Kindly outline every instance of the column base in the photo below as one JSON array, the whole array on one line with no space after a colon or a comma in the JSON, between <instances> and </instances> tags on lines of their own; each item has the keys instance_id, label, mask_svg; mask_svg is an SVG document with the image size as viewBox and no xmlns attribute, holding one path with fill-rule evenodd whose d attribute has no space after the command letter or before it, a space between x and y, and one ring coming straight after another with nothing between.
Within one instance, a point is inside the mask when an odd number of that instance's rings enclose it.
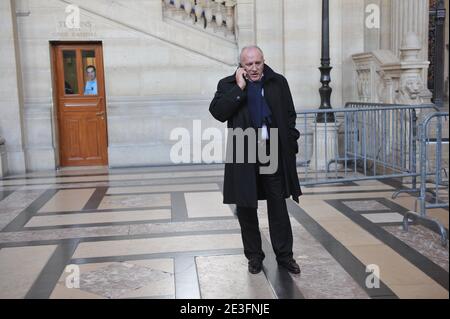
<instances>
[{"instance_id":1,"label":"column base","mask_svg":"<svg viewBox=\"0 0 450 319\"><path fill-rule=\"evenodd\" d=\"M326 171L329 167L333 170L338 169L340 165L332 161L335 159L339 158L338 147L338 138L339 124L331 123L316 123L316 136L314 136L314 140L313 153L310 164L311 169L318 171Z\"/></svg>"}]
</instances>

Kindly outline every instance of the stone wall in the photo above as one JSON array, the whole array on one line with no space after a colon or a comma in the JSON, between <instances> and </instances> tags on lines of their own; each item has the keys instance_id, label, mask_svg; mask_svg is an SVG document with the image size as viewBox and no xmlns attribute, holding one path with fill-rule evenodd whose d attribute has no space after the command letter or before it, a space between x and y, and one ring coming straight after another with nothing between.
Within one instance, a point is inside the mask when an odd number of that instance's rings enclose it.
<instances>
[{"instance_id":1,"label":"stone wall","mask_svg":"<svg viewBox=\"0 0 450 319\"><path fill-rule=\"evenodd\" d=\"M16 82L8 80L8 84L18 88L14 104L0 122L0 132L6 139L11 173L26 170L54 170L58 165L58 142L50 54L50 41L101 41L103 45L108 132L109 166L127 166L169 164L169 151L174 142L169 140L171 130L177 127L191 128L194 120L200 120L203 128L211 126L223 129L224 125L213 120L207 111L219 79L235 71L240 47L255 42L264 50L267 63L288 78L297 110L316 108L320 105L318 90L320 85L321 2L316 0L238 0L236 6L236 38L234 42L179 24L165 21L162 0L39 0L2 1L1 18L9 17L10 24L17 26L16 46L9 42L8 58L17 57L15 63L5 63L17 72ZM351 54L364 51L364 2L357 0L330 0L330 36L332 72L332 107L340 107L347 101L357 98ZM81 13L81 30L69 30L65 27L66 9L69 4L79 5ZM5 8L5 4L15 3L17 15L11 14L11 9Z\"/></svg>"}]
</instances>

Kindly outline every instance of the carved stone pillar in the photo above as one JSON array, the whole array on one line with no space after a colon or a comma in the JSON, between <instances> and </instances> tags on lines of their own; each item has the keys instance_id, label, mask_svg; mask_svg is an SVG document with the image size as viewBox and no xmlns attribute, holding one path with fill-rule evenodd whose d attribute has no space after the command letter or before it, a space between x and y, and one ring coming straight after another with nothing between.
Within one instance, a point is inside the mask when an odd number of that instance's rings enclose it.
<instances>
[{"instance_id":1,"label":"carved stone pillar","mask_svg":"<svg viewBox=\"0 0 450 319\"><path fill-rule=\"evenodd\" d=\"M400 57L401 53L400 50L404 41L404 37L410 32L414 32L418 35L421 48L418 56L421 61L428 61L428 33L429 11L429 5L428 0L391 0L391 51L393 51L396 56ZM427 69L425 69L422 78L425 81L427 77Z\"/></svg>"},{"instance_id":2,"label":"carved stone pillar","mask_svg":"<svg viewBox=\"0 0 450 319\"><path fill-rule=\"evenodd\" d=\"M257 0L241 0L237 2L236 9L236 22L237 34L238 50L240 51L243 47L247 45L256 43L256 32L255 1Z\"/></svg>"},{"instance_id":3,"label":"carved stone pillar","mask_svg":"<svg viewBox=\"0 0 450 319\"><path fill-rule=\"evenodd\" d=\"M397 95L395 99L395 103L404 104L410 104L417 105L431 102L431 92L426 88L426 83L422 78L423 70L428 69L429 62L423 60L419 57L421 45L419 37L415 33L411 32L404 37L404 41L400 50L401 52L401 64L400 62L401 73Z\"/></svg>"},{"instance_id":4,"label":"carved stone pillar","mask_svg":"<svg viewBox=\"0 0 450 319\"><path fill-rule=\"evenodd\" d=\"M420 58L421 43L419 38L415 33L411 32L406 34L400 50L401 53L399 58L390 50L378 50L370 52L351 55L356 67L355 68L357 77L356 86L358 90L359 101L365 102L407 104L417 105L430 103L431 93L426 86L426 81L423 80L422 75L428 68L429 62Z\"/></svg>"}]
</instances>

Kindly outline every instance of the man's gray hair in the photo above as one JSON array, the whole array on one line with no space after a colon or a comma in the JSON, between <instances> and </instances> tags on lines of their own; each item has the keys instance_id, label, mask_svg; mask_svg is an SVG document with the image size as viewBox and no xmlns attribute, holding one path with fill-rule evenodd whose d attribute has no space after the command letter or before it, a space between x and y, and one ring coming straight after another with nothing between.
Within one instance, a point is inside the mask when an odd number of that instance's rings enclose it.
<instances>
[{"instance_id":1,"label":"man's gray hair","mask_svg":"<svg viewBox=\"0 0 450 319\"><path fill-rule=\"evenodd\" d=\"M244 51L248 50L249 49L255 49L259 50L262 56L264 57L264 54L262 50L259 46L255 45L250 45L243 47L240 53L239 60L239 62L242 62L242 58Z\"/></svg>"}]
</instances>

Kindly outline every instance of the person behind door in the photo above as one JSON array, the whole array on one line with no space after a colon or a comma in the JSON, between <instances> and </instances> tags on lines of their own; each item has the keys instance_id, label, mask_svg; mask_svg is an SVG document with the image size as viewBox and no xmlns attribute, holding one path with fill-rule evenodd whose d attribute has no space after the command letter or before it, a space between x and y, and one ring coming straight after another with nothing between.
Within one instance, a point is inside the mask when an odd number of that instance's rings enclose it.
<instances>
[{"instance_id":1,"label":"person behind door","mask_svg":"<svg viewBox=\"0 0 450 319\"><path fill-rule=\"evenodd\" d=\"M259 47L252 45L242 49L240 56L240 66L234 74L219 81L215 95L208 109L214 118L222 122L227 122L228 129L239 130L253 129L263 131L266 126L278 130L278 165L275 173L264 174L259 168L264 165L258 160L254 163L241 163L229 162L225 163L224 185L223 190L225 204L236 204L236 210L241 232L245 255L248 260L248 271L253 274L259 273L262 269L262 264L265 257L263 250L257 215L258 200L267 200L270 237L278 264L294 274L300 273L300 268L293 257L293 241L292 230L286 204L286 198L291 196L298 203L298 197L302 194L296 169L296 154L298 150L297 140L301 133L295 128L296 118L296 113L288 83L284 76L275 72L265 64L263 52ZM273 134L269 134L265 141L269 143L276 143L272 139ZM236 145L230 148L235 153Z\"/></svg>"},{"instance_id":2,"label":"person behind door","mask_svg":"<svg viewBox=\"0 0 450 319\"><path fill-rule=\"evenodd\" d=\"M84 93L84 95L97 95L97 85L96 74L96 70L95 66L91 65L90 65L86 67L86 75L88 80L86 82Z\"/></svg>"}]
</instances>

